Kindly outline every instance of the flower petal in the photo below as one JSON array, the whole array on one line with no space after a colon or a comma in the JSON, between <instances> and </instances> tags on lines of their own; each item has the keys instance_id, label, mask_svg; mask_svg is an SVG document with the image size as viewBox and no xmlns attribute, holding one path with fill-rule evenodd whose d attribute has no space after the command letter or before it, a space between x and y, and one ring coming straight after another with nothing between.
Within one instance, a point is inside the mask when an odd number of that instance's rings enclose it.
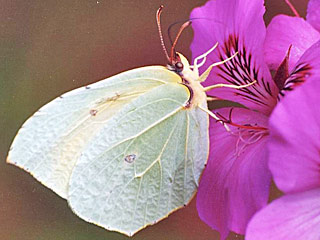
<instances>
[{"instance_id":1,"label":"flower petal","mask_svg":"<svg viewBox=\"0 0 320 240\"><path fill-rule=\"evenodd\" d=\"M284 87L280 93L283 97L285 91L290 91L307 80L308 78L320 75L320 41L319 41L314 44L308 49L307 49L294 67L289 77L285 80L285 84Z\"/></svg>"},{"instance_id":2,"label":"flower petal","mask_svg":"<svg viewBox=\"0 0 320 240\"><path fill-rule=\"evenodd\" d=\"M237 1L231 0L212 0L207 2L204 6L194 9L191 14L191 19L194 19L192 26L194 30L194 38L191 47L193 59L198 56L208 51L214 44L219 43L218 48L208 55L206 62L200 70L201 73L205 70L212 64L227 58L238 52L236 56L228 62L213 69L208 79L204 84L205 86L219 83L227 83L235 85L244 85L255 80L258 82L250 87L236 90L223 88L213 90L210 94L243 104L248 107L266 114L269 114L276 103L276 98L278 90L271 78L270 72L264 61L263 50L263 46L266 30L263 18L264 11L263 0L241 0Z\"/></svg>"},{"instance_id":3,"label":"flower petal","mask_svg":"<svg viewBox=\"0 0 320 240\"><path fill-rule=\"evenodd\" d=\"M320 187L320 159L319 155L320 149L320 113L319 109L320 95L320 80L319 76L314 76L301 86L297 87L294 91L290 92L283 100L279 102L271 116L269 124L270 132L269 145L269 166L278 187L285 192L293 192L310 189L316 187Z\"/></svg>"},{"instance_id":4,"label":"flower petal","mask_svg":"<svg viewBox=\"0 0 320 240\"><path fill-rule=\"evenodd\" d=\"M200 218L214 229L218 230L221 235L221 239L225 239L230 230L240 234L244 234L248 222L252 215L267 203L269 190L270 178L270 174L267 167L266 142L266 134L252 131L239 130L238 128L232 129L232 133L226 131L222 124L211 120L210 125L210 152L208 164L203 174L200 184L197 197L197 207ZM253 111L242 109L234 109L232 113L232 120L238 124L249 124L263 126L267 126L267 120L266 116ZM225 109L220 111L224 116L228 116L230 109Z\"/></svg>"},{"instance_id":5,"label":"flower petal","mask_svg":"<svg viewBox=\"0 0 320 240\"><path fill-rule=\"evenodd\" d=\"M310 69L311 70L307 73L310 74L306 77L310 77L312 75L319 75L320 73L320 41L319 41L314 44L307 50L305 52L299 60L295 67L295 70L300 72L303 67L305 69L307 65Z\"/></svg>"},{"instance_id":6,"label":"flower petal","mask_svg":"<svg viewBox=\"0 0 320 240\"><path fill-rule=\"evenodd\" d=\"M270 68L274 70L278 68L278 67L285 57L288 49L292 45L291 51L289 59L289 73L302 55L309 47L320 39L320 33L313 28L308 22L301 18L282 15L277 15L279 16L274 17L268 26L267 31L264 47L265 55L265 59L268 64Z\"/></svg>"},{"instance_id":7,"label":"flower petal","mask_svg":"<svg viewBox=\"0 0 320 240\"><path fill-rule=\"evenodd\" d=\"M306 18L309 23L317 30L320 32L320 1L318 0L309 0L307 11L307 15Z\"/></svg>"},{"instance_id":8,"label":"flower petal","mask_svg":"<svg viewBox=\"0 0 320 240\"><path fill-rule=\"evenodd\" d=\"M320 236L320 189L315 189L310 191L287 195L276 200L260 211L253 217L248 226L245 240L281 240L288 239L319 240Z\"/></svg>"}]
</instances>

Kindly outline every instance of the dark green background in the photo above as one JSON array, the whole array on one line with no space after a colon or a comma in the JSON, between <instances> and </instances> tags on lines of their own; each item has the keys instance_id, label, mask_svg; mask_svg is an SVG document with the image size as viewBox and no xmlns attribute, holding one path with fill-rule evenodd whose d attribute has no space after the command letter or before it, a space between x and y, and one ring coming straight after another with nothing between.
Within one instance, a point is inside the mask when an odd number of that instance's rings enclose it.
<instances>
[{"instance_id":1,"label":"dark green background","mask_svg":"<svg viewBox=\"0 0 320 240\"><path fill-rule=\"evenodd\" d=\"M55 1L51 0L29 1L0 1L0 140L0 240L96 240L129 239L123 235L105 230L92 224L86 223L73 214L66 202L26 173L18 168L5 163L7 152L16 133L24 121L40 107L57 96L67 91L96 81L126 70L142 66L166 63L159 41L155 20L155 13L160 4L166 5L162 17L164 33L171 23L187 19L192 9L205 3L205 0L164 1L156 0L115 0ZM218 239L218 234L199 220L195 207L195 200L189 206L172 214L169 218L136 234L132 239L147 240L167 239L186 240ZM282 0L267 0L267 9L266 20L281 12L291 14L290 10ZM177 48L190 59L191 55L189 48L192 37L192 28L183 33ZM301 14L305 15L307 0L292 1ZM240 239L235 234L229 239Z\"/></svg>"}]
</instances>

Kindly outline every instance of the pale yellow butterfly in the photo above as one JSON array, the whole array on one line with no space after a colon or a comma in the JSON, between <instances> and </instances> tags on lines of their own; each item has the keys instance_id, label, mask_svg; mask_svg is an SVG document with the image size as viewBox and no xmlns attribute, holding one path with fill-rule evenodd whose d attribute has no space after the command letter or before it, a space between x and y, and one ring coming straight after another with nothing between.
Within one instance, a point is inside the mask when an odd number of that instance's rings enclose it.
<instances>
[{"instance_id":1,"label":"pale yellow butterfly","mask_svg":"<svg viewBox=\"0 0 320 240\"><path fill-rule=\"evenodd\" d=\"M208 157L209 144L208 127L208 114L218 120L220 119L207 109L207 101L206 90L225 86L235 88L241 87L220 84L204 88L200 83L206 79L213 67L230 59L211 65L200 77L198 68L203 65L207 55L214 50L217 44L207 52L194 60L194 65L190 66L186 58L173 50L181 32L189 23L183 25L172 48L170 58L163 43L160 25L161 7L156 14L162 44L169 62L168 67L158 66L142 67L125 72L64 94L45 105L24 123L13 142L8 157L7 162L23 168L43 184L68 201L71 208L81 218L105 228L123 233L130 236L146 226L157 222L175 210L187 204L195 194L200 178Z\"/></svg>"}]
</instances>

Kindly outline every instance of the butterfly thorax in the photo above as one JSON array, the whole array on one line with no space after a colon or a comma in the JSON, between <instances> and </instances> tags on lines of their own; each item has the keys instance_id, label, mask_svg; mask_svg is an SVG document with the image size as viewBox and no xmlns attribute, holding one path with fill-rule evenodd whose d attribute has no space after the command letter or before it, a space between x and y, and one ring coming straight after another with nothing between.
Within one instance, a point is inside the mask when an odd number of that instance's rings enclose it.
<instances>
[{"instance_id":1,"label":"butterfly thorax","mask_svg":"<svg viewBox=\"0 0 320 240\"><path fill-rule=\"evenodd\" d=\"M183 84L189 89L190 93L190 98L188 103L187 108L193 108L198 106L201 105L207 101L207 98L203 87L198 80L199 78L199 74L195 71L190 68L190 65L188 61L182 54L178 53L176 54L178 55L181 65L182 63L182 67L181 71L177 72L181 77L182 79L182 84Z\"/></svg>"},{"instance_id":2,"label":"butterfly thorax","mask_svg":"<svg viewBox=\"0 0 320 240\"><path fill-rule=\"evenodd\" d=\"M206 95L202 86L200 83L191 79L187 80L186 78L185 80L185 84L188 88L190 92L190 96L189 103L187 107L190 108L194 108L204 104L205 102L206 104L207 99Z\"/></svg>"}]
</instances>

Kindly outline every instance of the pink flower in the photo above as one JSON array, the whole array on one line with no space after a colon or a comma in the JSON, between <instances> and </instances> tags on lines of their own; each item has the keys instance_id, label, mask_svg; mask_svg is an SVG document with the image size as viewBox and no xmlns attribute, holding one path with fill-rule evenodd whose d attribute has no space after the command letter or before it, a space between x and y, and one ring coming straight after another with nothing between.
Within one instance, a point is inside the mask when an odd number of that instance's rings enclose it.
<instances>
[{"instance_id":1,"label":"pink flower","mask_svg":"<svg viewBox=\"0 0 320 240\"><path fill-rule=\"evenodd\" d=\"M309 76L316 73L318 61L313 61L315 56L311 52L315 50L320 52L320 47L315 45L312 51L307 51L291 66L293 70L289 72L287 65L291 55L285 58L289 46L284 52L281 61L274 63L280 65L274 81L265 61L264 46L266 29L263 19L264 9L263 0L210 0L205 6L194 9L191 15L191 19L195 19L192 25L194 29L194 38L191 48L194 58L205 52L218 42L218 49L209 54L202 70L203 71L211 64L227 58L238 52L234 58L226 63L213 69L208 79L204 85L223 83L238 85L243 85L256 80L257 83L247 88L237 89L222 88L213 90L210 94L216 97L226 99L240 103L250 109L239 108L235 109L226 108L215 112L229 124L231 132L226 132L222 125L211 119L210 124L210 151L209 160L201 180L197 197L197 207L200 218L210 226L220 232L221 238L225 240L230 230L243 235L251 217L259 210L267 204L271 177L267 163L267 152L266 145L268 138L268 124L269 116L277 103L279 93L284 94L283 90L290 90Z\"/></svg>"},{"instance_id":2,"label":"pink flower","mask_svg":"<svg viewBox=\"0 0 320 240\"><path fill-rule=\"evenodd\" d=\"M267 38L265 51L270 53L268 61L271 67L279 63L279 58L277 53L284 52L286 47L292 45L293 56L289 61L289 66L296 75L301 75L297 80L304 81L303 76L309 75L308 81L296 89L279 102L271 116L269 123L270 136L268 145L269 153L269 166L276 184L286 195L274 201L255 215L248 226L246 234L246 240L260 240L268 239L272 240L293 239L320 240L320 119L320 111L318 105L320 101L320 41L313 43L320 39L320 24L320 0L310 0L308 7L307 21L297 17L279 16L275 17L268 28L271 37ZM308 73L302 75L297 66L304 66ZM278 34L280 40L277 47L274 36ZM290 81L286 80L286 86L290 85ZM297 60L302 55L301 59Z\"/></svg>"},{"instance_id":3,"label":"pink flower","mask_svg":"<svg viewBox=\"0 0 320 240\"><path fill-rule=\"evenodd\" d=\"M320 239L320 111L319 107L320 99L320 75L314 77L287 95L276 107L270 119L270 131L269 148L270 156L269 165L277 185L286 195L274 201L255 215L249 224L246 235L246 240L275 240L292 239L315 240ZM319 52L314 55L320 56Z\"/></svg>"}]
</instances>

